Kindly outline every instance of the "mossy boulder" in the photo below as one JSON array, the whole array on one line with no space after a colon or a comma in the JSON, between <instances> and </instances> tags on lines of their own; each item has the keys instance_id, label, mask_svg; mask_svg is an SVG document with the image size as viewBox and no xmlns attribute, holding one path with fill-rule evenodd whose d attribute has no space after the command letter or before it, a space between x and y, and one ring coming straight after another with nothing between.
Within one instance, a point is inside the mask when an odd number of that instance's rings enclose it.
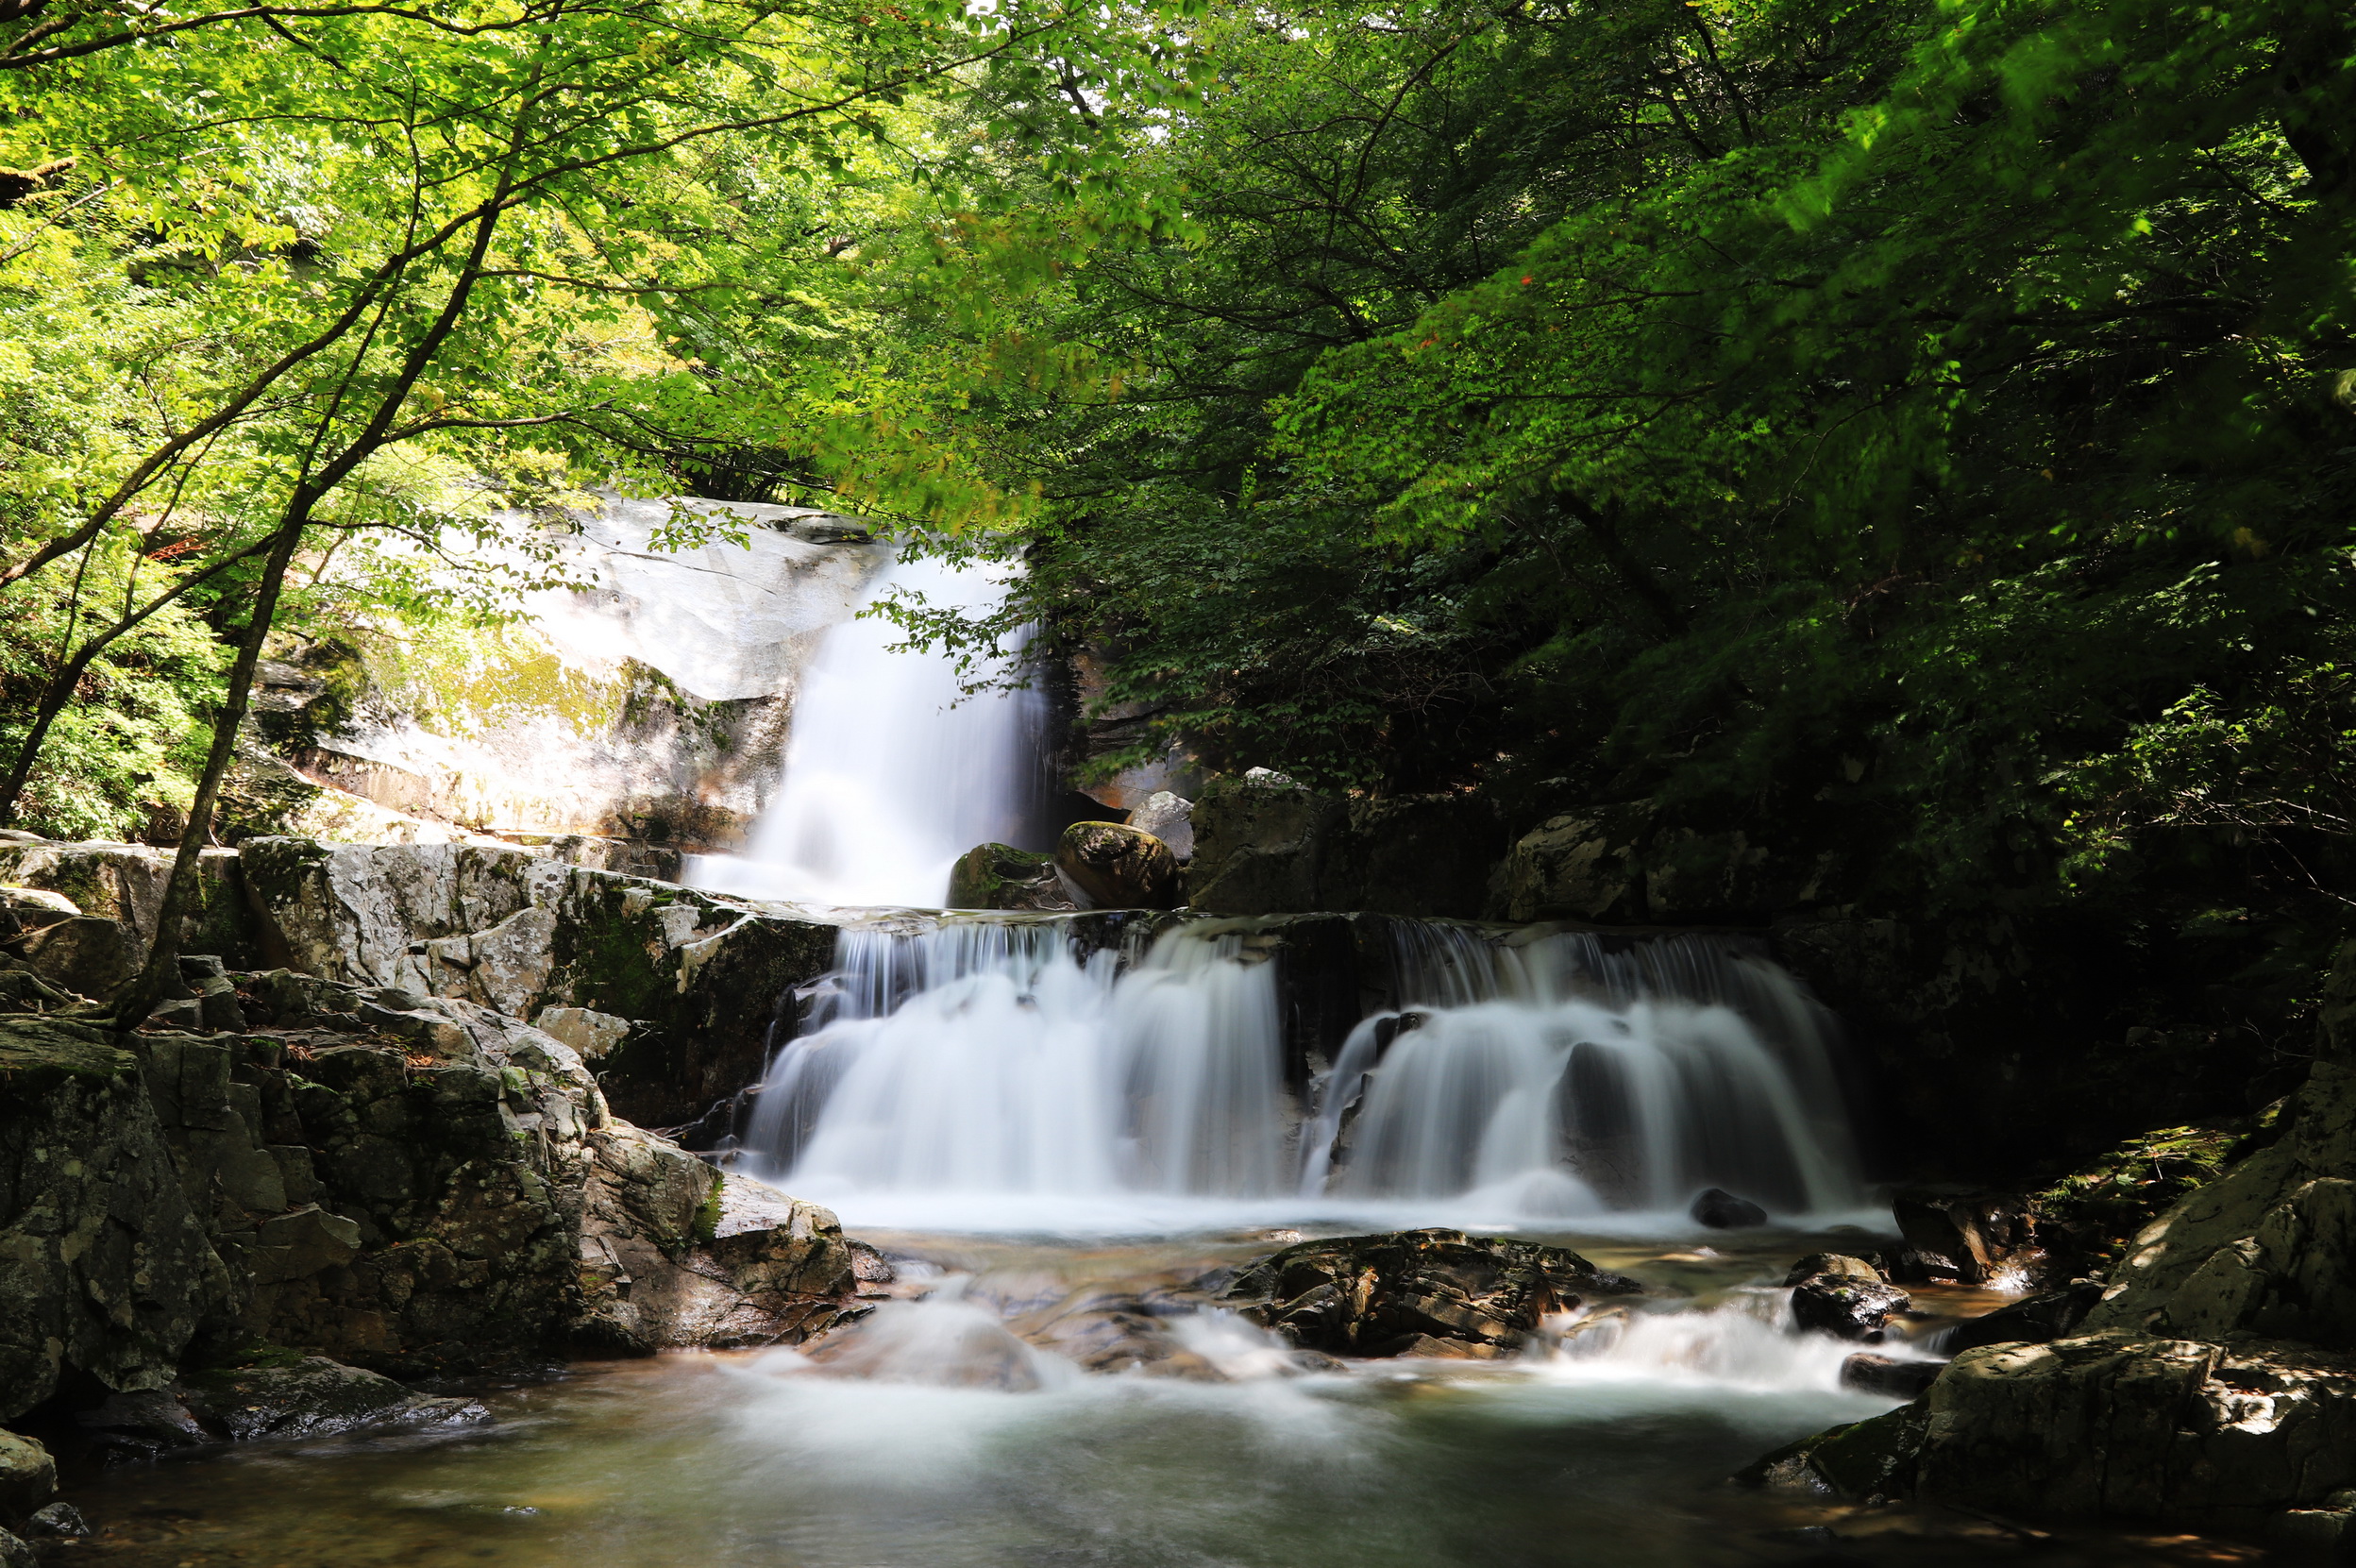
<instances>
[{"instance_id":1,"label":"mossy boulder","mask_svg":"<svg viewBox=\"0 0 2356 1568\"><path fill-rule=\"evenodd\" d=\"M1023 851L1004 844L986 843L965 852L952 868L945 899L946 906L954 909L1061 912L1078 908L1057 877L1054 855Z\"/></svg>"},{"instance_id":2,"label":"mossy boulder","mask_svg":"<svg viewBox=\"0 0 2356 1568\"><path fill-rule=\"evenodd\" d=\"M1057 846L1053 865L1099 908L1168 909L1175 907L1179 899L1179 872L1175 855L1160 838L1126 825L1101 821L1082 821L1068 826Z\"/></svg>"}]
</instances>

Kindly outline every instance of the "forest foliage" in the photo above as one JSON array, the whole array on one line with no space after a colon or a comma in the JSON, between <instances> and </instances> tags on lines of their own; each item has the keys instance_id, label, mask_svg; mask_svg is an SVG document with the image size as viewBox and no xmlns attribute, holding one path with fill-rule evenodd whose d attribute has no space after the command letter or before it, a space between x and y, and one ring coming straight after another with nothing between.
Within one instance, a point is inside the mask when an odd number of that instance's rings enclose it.
<instances>
[{"instance_id":1,"label":"forest foliage","mask_svg":"<svg viewBox=\"0 0 2356 1568\"><path fill-rule=\"evenodd\" d=\"M41 695L74 676L16 809L47 832L126 831L145 802L186 792L275 546L306 562L282 615L329 623L358 599L447 615L409 566L454 529L530 552L556 502L594 485L813 501L931 528L945 547L1022 556L1022 589L992 623L904 610L917 633L970 645L1027 625L1103 663L1107 701L1147 711L1160 748L1372 794L1479 793L1518 831L1556 814L1641 801L1665 823L1839 857L1843 896L1863 909L2133 910L2154 939L2310 953L2348 907L2356 418L2356 27L2331 0L1320 0L1257 6L514 0L223 8L37 0L0 30L0 740L20 748ZM175 587L181 593L71 669L75 649Z\"/></svg>"}]
</instances>

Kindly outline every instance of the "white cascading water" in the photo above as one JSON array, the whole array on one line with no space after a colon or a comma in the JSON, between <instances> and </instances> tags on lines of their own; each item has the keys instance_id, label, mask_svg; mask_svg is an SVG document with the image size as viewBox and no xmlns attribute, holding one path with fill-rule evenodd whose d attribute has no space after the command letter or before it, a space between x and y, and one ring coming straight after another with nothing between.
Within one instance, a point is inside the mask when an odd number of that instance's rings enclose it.
<instances>
[{"instance_id":1,"label":"white cascading water","mask_svg":"<svg viewBox=\"0 0 2356 1568\"><path fill-rule=\"evenodd\" d=\"M1781 969L1705 937L1660 938L1614 953L1593 937L1557 933L1526 942L1462 924L1392 919L1394 992L1405 1010L1377 1012L1354 1030L1333 1065L1288 1087L1277 965L1248 953L1241 922L1178 920L1153 941L1079 951L1083 925L1068 918L975 917L849 928L802 1035L779 1051L747 1131L746 1148L794 1190L856 1214L950 1224L956 1214L1146 1218L1277 1218L1324 1214L1521 1224L1676 1214L1702 1187L1724 1186L1788 1216L1845 1214L1864 1202L1840 1097L1813 1005Z\"/></svg>"},{"instance_id":2,"label":"white cascading water","mask_svg":"<svg viewBox=\"0 0 2356 1568\"><path fill-rule=\"evenodd\" d=\"M960 672L948 651L894 650L907 635L886 616L866 615L835 625L802 678L781 790L762 817L745 855L691 857L684 875L691 885L747 897L845 906L936 906L943 901L953 862L977 843L1004 842L1027 848L1038 799L1045 701L1030 687L966 692L965 687L1004 674L1002 668ZM866 603L895 594L921 596L927 607L984 615L1002 599L1008 576L1004 568L906 557L886 570Z\"/></svg>"}]
</instances>

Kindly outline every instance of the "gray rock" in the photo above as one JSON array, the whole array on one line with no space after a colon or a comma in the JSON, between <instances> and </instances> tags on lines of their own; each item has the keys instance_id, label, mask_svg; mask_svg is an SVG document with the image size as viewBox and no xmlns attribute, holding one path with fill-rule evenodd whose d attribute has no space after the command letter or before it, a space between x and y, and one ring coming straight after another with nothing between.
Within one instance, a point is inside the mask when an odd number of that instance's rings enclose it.
<instances>
[{"instance_id":1,"label":"gray rock","mask_svg":"<svg viewBox=\"0 0 2356 1568\"><path fill-rule=\"evenodd\" d=\"M1181 864L1190 861L1194 853L1195 836L1192 821L1193 802L1166 789L1154 793L1130 813L1127 825L1159 838Z\"/></svg>"},{"instance_id":2,"label":"gray rock","mask_svg":"<svg viewBox=\"0 0 2356 1568\"><path fill-rule=\"evenodd\" d=\"M196 1447L219 1441L174 1393L164 1390L143 1390L111 1394L97 1407L76 1413L76 1425L105 1446L150 1457L161 1452Z\"/></svg>"},{"instance_id":3,"label":"gray rock","mask_svg":"<svg viewBox=\"0 0 2356 1568\"><path fill-rule=\"evenodd\" d=\"M59 893L39 888L0 886L0 939L43 929L61 920L78 917L82 912L72 900Z\"/></svg>"},{"instance_id":4,"label":"gray rock","mask_svg":"<svg viewBox=\"0 0 2356 1568\"><path fill-rule=\"evenodd\" d=\"M1555 817L1514 843L1502 868L1502 915L1514 921L1569 919L1604 922L1630 922L1643 919L1642 843L1650 823L1650 805L1639 804Z\"/></svg>"},{"instance_id":5,"label":"gray rock","mask_svg":"<svg viewBox=\"0 0 2356 1568\"><path fill-rule=\"evenodd\" d=\"M5 1529L0 1529L0 1568L38 1568L39 1558L30 1545L15 1534Z\"/></svg>"},{"instance_id":6,"label":"gray rock","mask_svg":"<svg viewBox=\"0 0 2356 1568\"><path fill-rule=\"evenodd\" d=\"M597 1061L628 1037L632 1024L626 1019L586 1008L571 1007L546 1007L533 1020L533 1026L572 1048L585 1061Z\"/></svg>"},{"instance_id":7,"label":"gray rock","mask_svg":"<svg viewBox=\"0 0 2356 1568\"><path fill-rule=\"evenodd\" d=\"M20 939L18 949L28 967L39 975L68 991L95 1000L106 999L136 974L141 956L139 946L119 920L94 916L77 916L42 928Z\"/></svg>"},{"instance_id":8,"label":"gray rock","mask_svg":"<svg viewBox=\"0 0 2356 1568\"><path fill-rule=\"evenodd\" d=\"M1351 901L1338 893L1347 812L1343 802L1289 784L1216 783L1197 800L1191 818L1196 837L1187 890L1188 904L1200 911L1246 915L1294 913L1348 907Z\"/></svg>"},{"instance_id":9,"label":"gray rock","mask_svg":"<svg viewBox=\"0 0 2356 1568\"><path fill-rule=\"evenodd\" d=\"M222 1321L231 1307L232 1284L188 1194L143 1081L140 1058L96 1029L59 1020L0 1016L0 1419L14 1416L48 1398L69 1366L121 1390L160 1387L200 1325Z\"/></svg>"}]
</instances>

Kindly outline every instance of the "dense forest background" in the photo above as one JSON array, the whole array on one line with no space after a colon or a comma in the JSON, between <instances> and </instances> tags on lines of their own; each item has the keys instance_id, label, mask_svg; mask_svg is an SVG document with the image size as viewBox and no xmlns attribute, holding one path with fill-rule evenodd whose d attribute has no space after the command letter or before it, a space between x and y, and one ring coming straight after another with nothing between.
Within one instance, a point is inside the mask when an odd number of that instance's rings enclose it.
<instances>
[{"instance_id":1,"label":"dense forest background","mask_svg":"<svg viewBox=\"0 0 2356 1568\"><path fill-rule=\"evenodd\" d=\"M1 813L49 835L113 835L209 801L269 627L327 638L368 615L493 618L555 569L544 534L591 488L813 502L931 529L942 548L1023 558L1022 589L993 624L902 608L916 633L970 646L1026 624L1103 665L1107 701L1148 716L1121 764L1181 742L1216 770L1270 767L1336 793L1481 799L1507 838L1563 813L1639 813L1649 843L1766 845L1819 912L2006 926L2009 946L2113 999L2085 1015L2121 1042L2114 1078L2190 1077L2236 1108L2288 1086L2327 946L2347 926L2356 677L2356 25L2331 0L1603 0L1599 3L1078 7L531 0L220 7L0 1L0 701ZM458 539L491 562L456 599L430 566Z\"/></svg>"}]
</instances>

